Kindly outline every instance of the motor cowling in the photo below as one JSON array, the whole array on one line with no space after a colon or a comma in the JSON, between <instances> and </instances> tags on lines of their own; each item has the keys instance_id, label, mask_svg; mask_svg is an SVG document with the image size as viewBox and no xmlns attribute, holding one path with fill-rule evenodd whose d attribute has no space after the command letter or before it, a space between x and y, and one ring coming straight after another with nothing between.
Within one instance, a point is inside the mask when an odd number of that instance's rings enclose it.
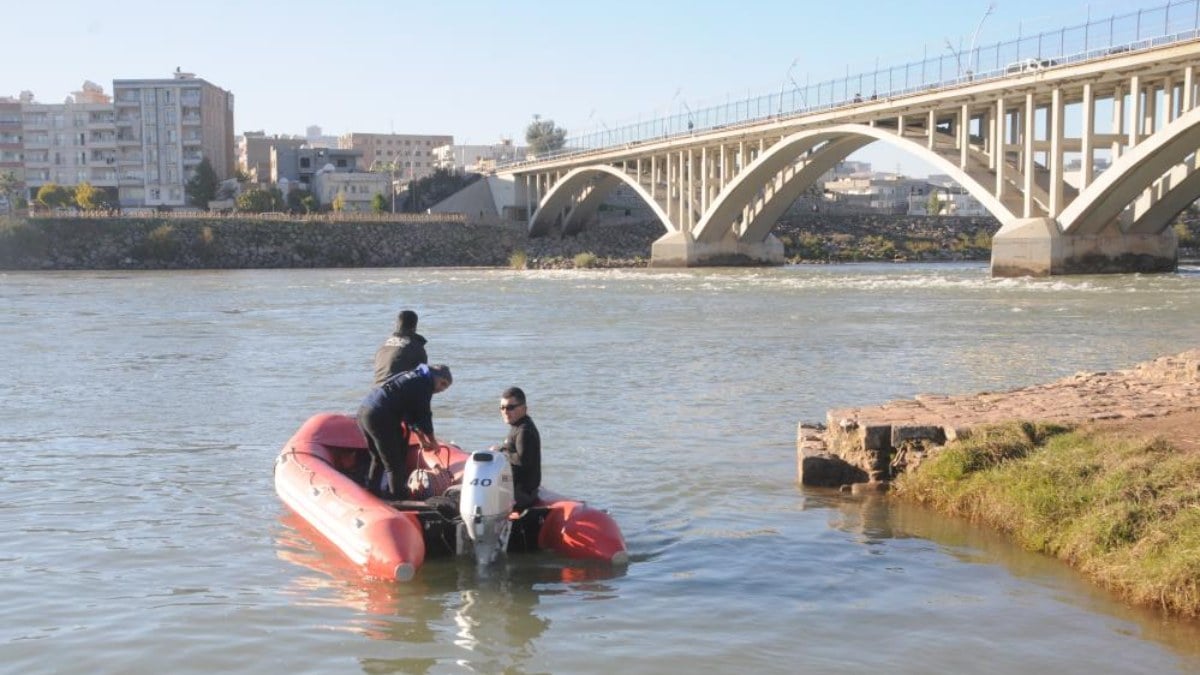
<instances>
[{"instance_id":1,"label":"motor cowling","mask_svg":"<svg viewBox=\"0 0 1200 675\"><path fill-rule=\"evenodd\" d=\"M506 549L511 526L510 516L514 503L514 491L511 467L503 453L489 450L473 452L465 463L462 482L459 508L465 531L473 546L479 563L490 563L498 554Z\"/></svg>"}]
</instances>

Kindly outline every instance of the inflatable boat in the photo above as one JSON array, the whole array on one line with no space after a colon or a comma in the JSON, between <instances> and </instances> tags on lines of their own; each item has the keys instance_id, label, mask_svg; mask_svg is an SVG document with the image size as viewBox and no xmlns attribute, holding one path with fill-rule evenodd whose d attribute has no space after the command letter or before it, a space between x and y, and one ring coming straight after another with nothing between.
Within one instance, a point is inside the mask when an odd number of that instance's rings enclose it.
<instances>
[{"instance_id":1,"label":"inflatable boat","mask_svg":"<svg viewBox=\"0 0 1200 675\"><path fill-rule=\"evenodd\" d=\"M619 565L629 560L621 529L606 512L540 488L538 502L521 513L513 512L511 469L502 453L487 451L467 452L451 444L442 445L436 457L413 444L409 447L408 469L440 467L451 471L457 482L447 493L424 500L391 501L378 497L363 486L369 459L366 442L353 417L323 412L308 419L283 447L274 466L274 488L285 505L372 577L402 581L410 580L428 558L474 555L480 564L487 564L503 553L548 550L572 559Z\"/></svg>"}]
</instances>

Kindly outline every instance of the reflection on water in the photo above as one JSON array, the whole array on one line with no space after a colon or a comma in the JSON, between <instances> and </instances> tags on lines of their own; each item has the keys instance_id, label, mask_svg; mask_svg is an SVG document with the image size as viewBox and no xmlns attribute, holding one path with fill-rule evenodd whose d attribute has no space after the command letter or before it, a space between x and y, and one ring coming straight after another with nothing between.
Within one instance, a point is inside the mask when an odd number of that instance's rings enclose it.
<instances>
[{"instance_id":1,"label":"reflection on water","mask_svg":"<svg viewBox=\"0 0 1200 675\"><path fill-rule=\"evenodd\" d=\"M625 575L627 567L574 561L543 553L515 554L503 557L490 567L480 567L469 556L428 560L412 582L399 583L370 578L297 515L289 512L280 517L275 539L278 558L305 568L309 572L293 576L286 591L298 605L343 606L356 611L348 625L328 627L337 630L349 630L372 639L405 645L404 652L430 650L429 655L394 658L362 658L365 672L426 672L447 658L441 642L454 646L453 662L471 672L523 671L522 664L536 652L535 642L551 624L551 619L538 611L540 597L571 593L587 600L614 596L616 590L605 582ZM455 628L450 640L440 639L448 618Z\"/></svg>"},{"instance_id":2,"label":"reflection on water","mask_svg":"<svg viewBox=\"0 0 1200 675\"><path fill-rule=\"evenodd\" d=\"M623 672L979 672L1199 672L1200 627L1121 606L1067 569L972 527L885 502L796 489L794 437L797 422L822 419L826 410L930 392L957 393L1029 385L1087 370L1105 370L1193 347L1200 332L1200 276L1194 274L993 281L983 265L829 265L746 270L296 270L181 273L1 275L0 350L7 380L0 390L0 449L11 459L0 472L0 509L6 520L6 575L0 575L0 671L75 672L81 663L102 662L110 672L135 672L151 663L164 672L596 672L619 666ZM632 563L614 573L543 555L519 555L482 575L469 560L434 560L408 585L372 581L282 511L269 477L279 446L315 411L352 412L369 385L372 355L400 305L418 309L430 356L455 367L456 386L435 401L437 429L466 448L488 447L504 436L494 401L505 385L525 388L542 435L547 486L611 510L627 539Z\"/></svg>"},{"instance_id":3,"label":"reflection on water","mask_svg":"<svg viewBox=\"0 0 1200 675\"><path fill-rule=\"evenodd\" d=\"M854 540L866 547L878 547L888 540L908 539L936 544L939 552L967 564L1000 566L1004 572L1029 582L1063 602L1069 602L1089 612L1100 613L1121 621L1111 629L1116 633L1164 642L1200 666L1200 643L1195 639L1200 627L1200 621L1166 617L1152 608L1128 605L1112 594L1090 583L1075 570L1058 560L1015 547L1009 538L994 530L977 526L962 519L944 517L922 506L877 495L849 496L827 490L804 488L815 497L811 504L831 509L828 521L830 526L853 536Z\"/></svg>"}]
</instances>

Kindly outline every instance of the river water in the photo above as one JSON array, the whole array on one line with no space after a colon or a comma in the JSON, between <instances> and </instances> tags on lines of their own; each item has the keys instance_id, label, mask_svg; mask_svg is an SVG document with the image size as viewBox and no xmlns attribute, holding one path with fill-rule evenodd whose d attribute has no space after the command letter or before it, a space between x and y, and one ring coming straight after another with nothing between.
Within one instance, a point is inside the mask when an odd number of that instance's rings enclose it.
<instances>
[{"instance_id":1,"label":"river water","mask_svg":"<svg viewBox=\"0 0 1200 675\"><path fill-rule=\"evenodd\" d=\"M1196 346L1200 331L1200 270L1191 266L1174 275L992 280L985 265L800 266L769 269L555 271L373 269L140 273L23 273L0 275L0 341L5 373L0 395L0 515L0 673L593 672L951 672L1162 673L1200 670L1200 626L1124 605L1056 561L1021 551L988 531L881 498L858 498L795 485L796 423L822 420L827 409L936 392L954 394L1038 384L1083 370L1113 369ZM633 561L617 571L576 566L547 555L513 556L499 569L481 571L466 561L432 561L407 585L366 580L285 511L272 489L272 461L286 439L312 412L354 410L371 380L372 354L401 307L418 309L431 360L451 364L456 384L434 400L438 434L471 449L496 443L507 431L496 409L500 390L515 383L526 390L543 439L546 486L609 509L625 531Z\"/></svg>"}]
</instances>

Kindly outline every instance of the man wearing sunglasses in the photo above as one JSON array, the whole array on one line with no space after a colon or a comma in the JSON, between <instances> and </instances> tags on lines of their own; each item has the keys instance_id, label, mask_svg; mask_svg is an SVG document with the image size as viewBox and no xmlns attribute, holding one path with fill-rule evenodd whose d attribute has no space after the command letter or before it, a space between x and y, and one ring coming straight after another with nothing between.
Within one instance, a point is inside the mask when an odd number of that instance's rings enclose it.
<instances>
[{"instance_id":1,"label":"man wearing sunglasses","mask_svg":"<svg viewBox=\"0 0 1200 675\"><path fill-rule=\"evenodd\" d=\"M503 392L500 402L500 410L503 418L510 426L507 438L498 449L506 455L513 472L514 492L514 511L524 511L536 502L541 480L541 454L540 437L537 427L528 415L525 392L517 387L510 387Z\"/></svg>"}]
</instances>

